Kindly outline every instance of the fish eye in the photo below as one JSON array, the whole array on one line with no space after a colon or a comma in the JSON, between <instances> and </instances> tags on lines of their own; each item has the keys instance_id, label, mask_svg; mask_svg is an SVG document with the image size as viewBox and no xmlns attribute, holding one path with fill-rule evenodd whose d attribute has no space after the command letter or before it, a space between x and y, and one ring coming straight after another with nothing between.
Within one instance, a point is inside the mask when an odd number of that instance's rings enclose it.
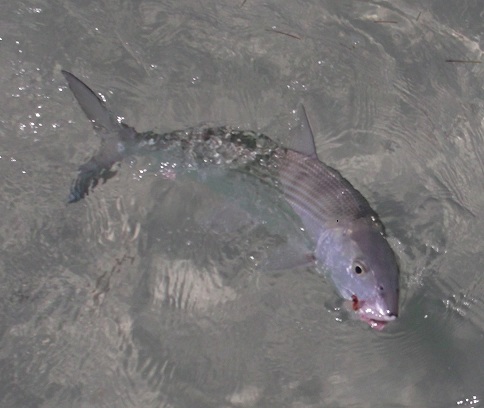
<instances>
[{"instance_id":1,"label":"fish eye","mask_svg":"<svg viewBox=\"0 0 484 408\"><path fill-rule=\"evenodd\" d=\"M360 275L367 271L366 270L365 266L361 263L360 262L356 262L353 266L353 269L356 274L359 275Z\"/></svg>"}]
</instances>

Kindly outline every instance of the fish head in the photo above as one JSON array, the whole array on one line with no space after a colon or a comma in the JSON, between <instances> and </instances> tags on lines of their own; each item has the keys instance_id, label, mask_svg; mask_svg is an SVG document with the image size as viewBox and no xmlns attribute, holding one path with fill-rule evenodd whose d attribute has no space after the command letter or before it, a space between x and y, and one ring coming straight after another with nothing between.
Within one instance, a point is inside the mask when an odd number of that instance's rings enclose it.
<instances>
[{"instance_id":1,"label":"fish head","mask_svg":"<svg viewBox=\"0 0 484 408\"><path fill-rule=\"evenodd\" d=\"M325 263L338 291L360 318L374 328L380 330L389 322L396 319L398 315L399 291L399 270L396 258L382 231L370 222L355 221L345 228L341 228L328 232L330 243L326 248Z\"/></svg>"}]
</instances>

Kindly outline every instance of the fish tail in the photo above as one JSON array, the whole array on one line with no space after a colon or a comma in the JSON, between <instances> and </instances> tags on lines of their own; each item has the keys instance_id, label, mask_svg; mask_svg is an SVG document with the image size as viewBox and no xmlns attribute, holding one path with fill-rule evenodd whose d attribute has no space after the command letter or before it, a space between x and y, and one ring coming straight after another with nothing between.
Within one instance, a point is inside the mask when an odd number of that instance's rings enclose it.
<instances>
[{"instance_id":1,"label":"fish tail","mask_svg":"<svg viewBox=\"0 0 484 408\"><path fill-rule=\"evenodd\" d=\"M68 72L63 70L62 73L66 79L71 90L83 111L91 122L95 130L101 137L102 141L100 150L84 164L80 166L77 178L73 181L68 199L68 203L77 202L83 198L98 184L101 179L104 182L115 175L117 172L112 170L112 166L117 162L121 161L127 154L129 147L135 143L137 132L132 128L119 122L116 116L108 110L104 103L90 88L74 75Z\"/></svg>"}]
</instances>

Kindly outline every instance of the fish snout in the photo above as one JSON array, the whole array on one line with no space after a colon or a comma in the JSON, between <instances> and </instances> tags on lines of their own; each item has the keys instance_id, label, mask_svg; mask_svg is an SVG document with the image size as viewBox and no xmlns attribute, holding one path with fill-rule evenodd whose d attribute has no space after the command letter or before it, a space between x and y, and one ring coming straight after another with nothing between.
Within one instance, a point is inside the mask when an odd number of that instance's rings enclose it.
<instances>
[{"instance_id":1,"label":"fish snout","mask_svg":"<svg viewBox=\"0 0 484 408\"><path fill-rule=\"evenodd\" d=\"M378 288L378 293L377 297L374 302L375 308L380 315L385 317L389 320L393 320L398 317L399 299L399 290L397 289L394 291L387 291L381 284Z\"/></svg>"},{"instance_id":2,"label":"fish snout","mask_svg":"<svg viewBox=\"0 0 484 408\"><path fill-rule=\"evenodd\" d=\"M398 316L398 304L392 304L394 303L389 304L384 298L382 302L378 302L375 306L375 311L376 311L375 315L377 315L379 320L391 321L396 319Z\"/></svg>"}]
</instances>

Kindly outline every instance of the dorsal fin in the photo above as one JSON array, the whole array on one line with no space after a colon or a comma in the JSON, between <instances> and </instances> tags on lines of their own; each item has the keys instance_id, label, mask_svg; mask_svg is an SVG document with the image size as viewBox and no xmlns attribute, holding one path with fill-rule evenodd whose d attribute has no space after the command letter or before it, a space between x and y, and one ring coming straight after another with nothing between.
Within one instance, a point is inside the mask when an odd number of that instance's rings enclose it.
<instances>
[{"instance_id":1,"label":"dorsal fin","mask_svg":"<svg viewBox=\"0 0 484 408\"><path fill-rule=\"evenodd\" d=\"M297 124L290 131L290 137L286 146L288 148L309 157L317 159L317 156L313 133L303 104L302 103L298 105L297 112Z\"/></svg>"}]
</instances>

